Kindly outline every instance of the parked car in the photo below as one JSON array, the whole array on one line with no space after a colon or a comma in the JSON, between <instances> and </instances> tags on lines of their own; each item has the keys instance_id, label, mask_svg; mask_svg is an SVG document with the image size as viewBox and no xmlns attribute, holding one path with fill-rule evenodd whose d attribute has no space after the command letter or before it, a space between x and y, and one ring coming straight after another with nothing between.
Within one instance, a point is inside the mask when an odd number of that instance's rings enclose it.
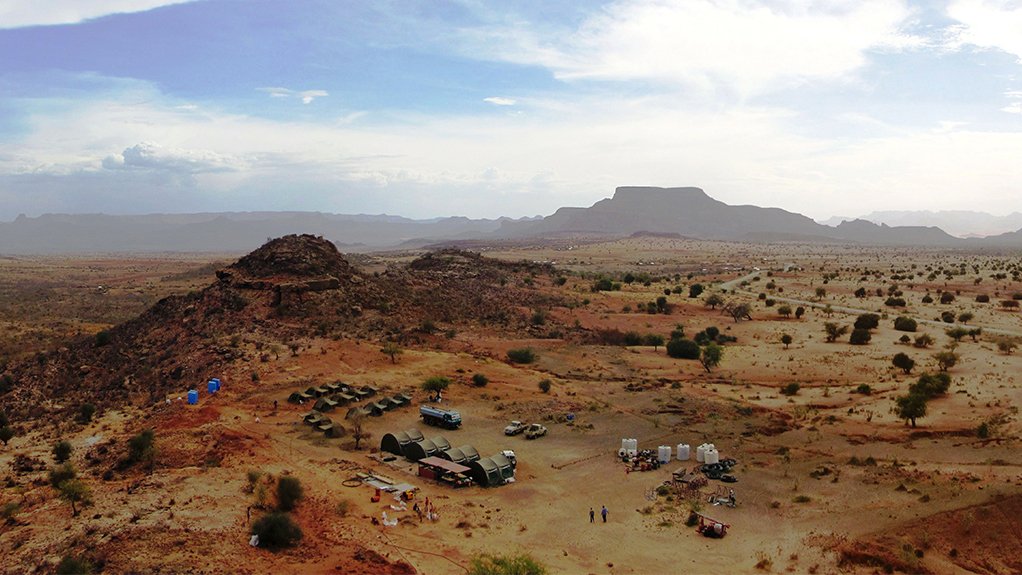
<instances>
[{"instance_id":1,"label":"parked car","mask_svg":"<svg viewBox=\"0 0 1022 575\"><path fill-rule=\"evenodd\" d=\"M540 424L533 423L529 425L525 431L525 435L526 439L533 439L544 436L547 432L547 428Z\"/></svg>"},{"instance_id":2,"label":"parked car","mask_svg":"<svg viewBox=\"0 0 1022 575\"><path fill-rule=\"evenodd\" d=\"M508 436L516 435L525 431L528 426L520 421L514 420L504 428L504 434Z\"/></svg>"}]
</instances>

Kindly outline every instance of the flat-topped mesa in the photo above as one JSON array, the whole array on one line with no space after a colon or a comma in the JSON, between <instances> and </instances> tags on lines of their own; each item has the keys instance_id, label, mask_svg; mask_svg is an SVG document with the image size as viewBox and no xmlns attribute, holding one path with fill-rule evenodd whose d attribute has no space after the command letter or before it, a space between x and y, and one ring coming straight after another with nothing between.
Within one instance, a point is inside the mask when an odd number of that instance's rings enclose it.
<instances>
[{"instance_id":1,"label":"flat-topped mesa","mask_svg":"<svg viewBox=\"0 0 1022 575\"><path fill-rule=\"evenodd\" d=\"M259 290L282 289L289 291L320 291L339 288L342 283L362 283L362 278L341 254L333 243L321 237L304 234L300 235L289 235L274 239L225 268L217 272L218 279L223 283L239 289L254 289Z\"/></svg>"}]
</instances>

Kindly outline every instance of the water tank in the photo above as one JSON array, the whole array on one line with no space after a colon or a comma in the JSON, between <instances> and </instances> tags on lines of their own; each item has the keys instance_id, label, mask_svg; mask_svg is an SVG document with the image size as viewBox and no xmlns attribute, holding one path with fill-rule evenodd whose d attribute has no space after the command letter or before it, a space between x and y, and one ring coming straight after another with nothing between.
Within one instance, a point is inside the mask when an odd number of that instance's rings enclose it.
<instances>
[{"instance_id":1,"label":"water tank","mask_svg":"<svg viewBox=\"0 0 1022 575\"><path fill-rule=\"evenodd\" d=\"M189 405L194 405L198 403L199 395L198 391L193 389L188 391L187 397L187 401Z\"/></svg>"},{"instance_id":2,"label":"water tank","mask_svg":"<svg viewBox=\"0 0 1022 575\"><path fill-rule=\"evenodd\" d=\"M629 439L628 455L633 456L637 455L638 451L638 440L634 438Z\"/></svg>"},{"instance_id":3,"label":"water tank","mask_svg":"<svg viewBox=\"0 0 1022 575\"><path fill-rule=\"evenodd\" d=\"M670 462L671 458L671 446L667 445L658 446L658 461L662 464L666 464Z\"/></svg>"},{"instance_id":4,"label":"water tank","mask_svg":"<svg viewBox=\"0 0 1022 575\"><path fill-rule=\"evenodd\" d=\"M689 460L690 456L690 446L687 444L681 443L677 445L677 460L681 461L685 461Z\"/></svg>"},{"instance_id":5,"label":"water tank","mask_svg":"<svg viewBox=\"0 0 1022 575\"><path fill-rule=\"evenodd\" d=\"M704 462L707 464L715 464L719 462L719 452L715 449L710 449L705 452L704 457Z\"/></svg>"},{"instance_id":6,"label":"water tank","mask_svg":"<svg viewBox=\"0 0 1022 575\"><path fill-rule=\"evenodd\" d=\"M705 459L705 454L707 447L705 443L698 446L696 452L696 461L702 463Z\"/></svg>"}]
</instances>

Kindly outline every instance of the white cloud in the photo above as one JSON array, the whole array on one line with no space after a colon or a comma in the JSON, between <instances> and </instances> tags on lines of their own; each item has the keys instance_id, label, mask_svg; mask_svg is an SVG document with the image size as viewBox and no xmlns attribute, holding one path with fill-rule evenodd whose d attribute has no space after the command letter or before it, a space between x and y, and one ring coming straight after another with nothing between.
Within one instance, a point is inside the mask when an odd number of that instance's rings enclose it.
<instances>
[{"instance_id":1,"label":"white cloud","mask_svg":"<svg viewBox=\"0 0 1022 575\"><path fill-rule=\"evenodd\" d=\"M468 32L472 51L488 57L550 68L560 79L642 80L707 88L723 86L743 94L760 93L794 81L810 79L845 79L866 65L868 52L878 50L898 50L923 45L924 41L903 31L912 22L913 13L903 1L875 0L786 1L738 0L632 0L616 2L585 21L575 30L537 31L531 22Z\"/></svg>"},{"instance_id":2,"label":"white cloud","mask_svg":"<svg viewBox=\"0 0 1022 575\"><path fill-rule=\"evenodd\" d=\"M1013 55L1022 63L1022 4L1016 0L956 0L947 7L947 14L962 24L956 30L954 45L971 44L982 48L997 49Z\"/></svg>"},{"instance_id":3,"label":"white cloud","mask_svg":"<svg viewBox=\"0 0 1022 575\"><path fill-rule=\"evenodd\" d=\"M173 172L183 174L193 174L234 171L243 166L238 160L209 150L193 149L168 149L152 142L143 142L125 149L120 155L107 156L102 162L102 166L107 169L140 169Z\"/></svg>"},{"instance_id":4,"label":"white cloud","mask_svg":"<svg viewBox=\"0 0 1022 575\"><path fill-rule=\"evenodd\" d=\"M1018 114L1022 115L1022 101L1012 103L1007 106L1000 109L1001 111L1014 114Z\"/></svg>"},{"instance_id":5,"label":"white cloud","mask_svg":"<svg viewBox=\"0 0 1022 575\"><path fill-rule=\"evenodd\" d=\"M256 90L267 93L272 98L297 98L301 100L303 104L311 104L316 98L325 97L329 95L327 91L323 90L313 90L297 91L282 87L261 87Z\"/></svg>"},{"instance_id":6,"label":"white cloud","mask_svg":"<svg viewBox=\"0 0 1022 575\"><path fill-rule=\"evenodd\" d=\"M497 106L513 106L518 102L514 99L503 97L488 97L483 99L483 101Z\"/></svg>"},{"instance_id":7,"label":"white cloud","mask_svg":"<svg viewBox=\"0 0 1022 575\"><path fill-rule=\"evenodd\" d=\"M113 14L140 12L164 6L189 2L193 0L11 0L1 0L0 5L0 29L33 26L73 24Z\"/></svg>"}]
</instances>

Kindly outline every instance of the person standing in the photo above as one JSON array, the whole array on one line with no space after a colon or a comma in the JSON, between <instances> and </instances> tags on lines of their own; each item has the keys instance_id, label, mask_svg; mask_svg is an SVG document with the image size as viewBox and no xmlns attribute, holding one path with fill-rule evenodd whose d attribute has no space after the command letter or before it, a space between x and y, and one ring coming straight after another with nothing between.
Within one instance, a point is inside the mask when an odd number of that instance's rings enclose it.
<instances>
[{"instance_id":1,"label":"person standing","mask_svg":"<svg viewBox=\"0 0 1022 575\"><path fill-rule=\"evenodd\" d=\"M603 522L606 523L607 519L608 511L605 505L603 505L601 510L601 514Z\"/></svg>"},{"instance_id":2,"label":"person standing","mask_svg":"<svg viewBox=\"0 0 1022 575\"><path fill-rule=\"evenodd\" d=\"M589 511L589 515L590 523L594 523L595 513L594 509L591 507Z\"/></svg>"}]
</instances>

